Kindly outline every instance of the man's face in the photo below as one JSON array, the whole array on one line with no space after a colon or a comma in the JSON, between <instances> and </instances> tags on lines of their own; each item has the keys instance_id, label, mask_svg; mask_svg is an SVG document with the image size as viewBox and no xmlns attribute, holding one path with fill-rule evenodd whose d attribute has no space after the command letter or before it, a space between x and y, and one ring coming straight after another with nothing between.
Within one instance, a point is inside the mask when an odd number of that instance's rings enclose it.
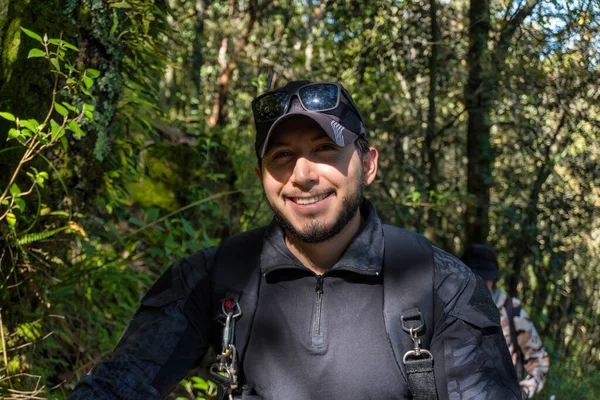
<instances>
[{"instance_id":1,"label":"man's face","mask_svg":"<svg viewBox=\"0 0 600 400\"><path fill-rule=\"evenodd\" d=\"M269 141L269 146L262 161L262 171L257 165L256 172L262 183L266 197L274 213L276 219L288 233L308 243L318 243L329 239L339 233L354 218L359 218L357 211L362 201L364 187L374 181L377 165L377 151L371 148L367 154L361 159L354 145L339 147L313 122L306 118L299 117L290 119L281 125Z\"/></svg>"}]
</instances>

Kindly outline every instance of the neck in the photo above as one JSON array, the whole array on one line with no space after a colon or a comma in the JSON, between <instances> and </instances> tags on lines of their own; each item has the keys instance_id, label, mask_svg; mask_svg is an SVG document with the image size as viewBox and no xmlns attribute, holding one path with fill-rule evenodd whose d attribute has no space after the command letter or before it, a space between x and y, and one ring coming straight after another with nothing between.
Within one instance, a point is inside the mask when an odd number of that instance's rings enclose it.
<instances>
[{"instance_id":1,"label":"neck","mask_svg":"<svg viewBox=\"0 0 600 400\"><path fill-rule=\"evenodd\" d=\"M305 266L316 274L321 275L330 270L341 257L343 253L360 229L362 224L363 219L359 210L343 230L335 236L325 241L317 243L306 243L297 238L286 234L286 244L289 249Z\"/></svg>"}]
</instances>

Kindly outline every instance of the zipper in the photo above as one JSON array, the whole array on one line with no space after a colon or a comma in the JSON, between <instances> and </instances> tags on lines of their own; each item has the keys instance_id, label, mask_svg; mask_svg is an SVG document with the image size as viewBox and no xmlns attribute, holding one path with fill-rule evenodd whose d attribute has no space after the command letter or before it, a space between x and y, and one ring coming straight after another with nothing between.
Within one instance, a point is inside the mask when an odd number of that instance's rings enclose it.
<instances>
[{"instance_id":1,"label":"zipper","mask_svg":"<svg viewBox=\"0 0 600 400\"><path fill-rule=\"evenodd\" d=\"M325 276L321 275L316 276L317 280L316 291L317 295L316 312L314 326L314 335L320 335L321 313L322 309L322 300L324 291L323 290L323 282Z\"/></svg>"}]
</instances>

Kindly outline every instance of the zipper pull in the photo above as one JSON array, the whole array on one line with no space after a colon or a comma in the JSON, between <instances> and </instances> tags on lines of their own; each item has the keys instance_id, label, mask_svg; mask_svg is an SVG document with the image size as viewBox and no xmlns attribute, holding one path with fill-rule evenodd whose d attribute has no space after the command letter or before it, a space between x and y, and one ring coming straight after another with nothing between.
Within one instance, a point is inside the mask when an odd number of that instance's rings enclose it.
<instances>
[{"instance_id":1,"label":"zipper pull","mask_svg":"<svg viewBox=\"0 0 600 400\"><path fill-rule=\"evenodd\" d=\"M323 282L324 278L323 275L319 275L315 278L317 278L317 282L316 291L317 294L322 295L323 293Z\"/></svg>"}]
</instances>

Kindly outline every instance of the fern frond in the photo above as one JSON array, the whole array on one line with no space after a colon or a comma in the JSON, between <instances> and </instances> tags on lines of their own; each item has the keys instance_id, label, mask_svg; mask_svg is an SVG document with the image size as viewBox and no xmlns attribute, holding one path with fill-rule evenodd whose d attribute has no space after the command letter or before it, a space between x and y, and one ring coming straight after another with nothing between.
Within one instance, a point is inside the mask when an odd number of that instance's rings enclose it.
<instances>
[{"instance_id":1,"label":"fern frond","mask_svg":"<svg viewBox=\"0 0 600 400\"><path fill-rule=\"evenodd\" d=\"M28 234L21 237L17 242L20 245L24 245L43 240L48 238L56 234L69 228L69 226L64 226L50 231L35 233Z\"/></svg>"}]
</instances>

